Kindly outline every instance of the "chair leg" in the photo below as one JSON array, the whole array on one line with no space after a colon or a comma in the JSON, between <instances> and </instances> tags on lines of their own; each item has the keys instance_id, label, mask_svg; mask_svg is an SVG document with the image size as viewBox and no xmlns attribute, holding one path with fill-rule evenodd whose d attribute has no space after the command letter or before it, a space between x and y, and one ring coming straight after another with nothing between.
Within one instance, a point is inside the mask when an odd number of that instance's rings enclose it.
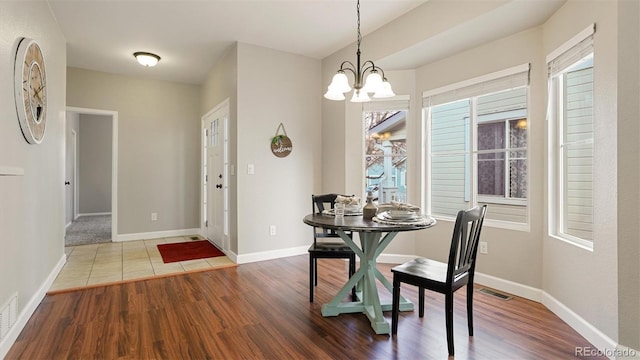
<instances>
[{"instance_id":1,"label":"chair leg","mask_svg":"<svg viewBox=\"0 0 640 360\"><path fill-rule=\"evenodd\" d=\"M349 259L349 278L351 278L355 273L355 262L356 264L355 258L355 254L352 254ZM352 293L351 297L353 302L357 301L356 290L356 286L354 285L352 289Z\"/></svg>"},{"instance_id":2,"label":"chair leg","mask_svg":"<svg viewBox=\"0 0 640 360\"><path fill-rule=\"evenodd\" d=\"M400 281L397 280L394 275L393 283L392 302L392 334L397 334L398 322L399 309L400 295Z\"/></svg>"},{"instance_id":3,"label":"chair leg","mask_svg":"<svg viewBox=\"0 0 640 360\"><path fill-rule=\"evenodd\" d=\"M446 329L447 337L447 341L449 356L454 356L454 350L453 327L453 292L445 294Z\"/></svg>"},{"instance_id":4,"label":"chair leg","mask_svg":"<svg viewBox=\"0 0 640 360\"><path fill-rule=\"evenodd\" d=\"M419 316L421 319L424 315L424 311L425 299L424 294L425 296L425 290L423 287L419 287L419 293L418 291L419 299Z\"/></svg>"},{"instance_id":5,"label":"chair leg","mask_svg":"<svg viewBox=\"0 0 640 360\"><path fill-rule=\"evenodd\" d=\"M318 282L317 265L317 258L314 258L313 262L314 270L314 285L317 286Z\"/></svg>"},{"instance_id":6,"label":"chair leg","mask_svg":"<svg viewBox=\"0 0 640 360\"><path fill-rule=\"evenodd\" d=\"M468 330L469 336L473 336L473 283L469 282L467 286L467 310L468 326Z\"/></svg>"},{"instance_id":7,"label":"chair leg","mask_svg":"<svg viewBox=\"0 0 640 360\"><path fill-rule=\"evenodd\" d=\"M310 254L309 265L309 276L310 276L309 280L310 302L313 303L314 299L314 276L315 270L314 268L315 260Z\"/></svg>"}]
</instances>

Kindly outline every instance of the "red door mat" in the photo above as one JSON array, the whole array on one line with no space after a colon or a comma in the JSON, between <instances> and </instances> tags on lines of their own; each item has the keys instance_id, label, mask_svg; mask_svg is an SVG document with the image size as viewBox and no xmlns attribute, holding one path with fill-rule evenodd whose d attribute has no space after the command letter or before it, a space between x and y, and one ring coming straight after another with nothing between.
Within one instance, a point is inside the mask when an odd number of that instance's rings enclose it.
<instances>
[{"instance_id":1,"label":"red door mat","mask_svg":"<svg viewBox=\"0 0 640 360\"><path fill-rule=\"evenodd\" d=\"M207 240L202 240L200 241L194 241L165 244L158 244L157 246L164 263L168 263L191 260L223 256L226 255Z\"/></svg>"}]
</instances>

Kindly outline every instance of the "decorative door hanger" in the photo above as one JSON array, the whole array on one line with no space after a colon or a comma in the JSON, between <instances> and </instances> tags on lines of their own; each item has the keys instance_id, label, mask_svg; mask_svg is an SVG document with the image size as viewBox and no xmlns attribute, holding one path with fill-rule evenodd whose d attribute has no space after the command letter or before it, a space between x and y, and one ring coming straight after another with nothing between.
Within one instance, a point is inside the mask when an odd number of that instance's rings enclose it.
<instances>
[{"instance_id":1,"label":"decorative door hanger","mask_svg":"<svg viewBox=\"0 0 640 360\"><path fill-rule=\"evenodd\" d=\"M291 139L287 136L286 131L282 123L280 123L276 131L275 135L272 139L271 144L271 148L272 152L275 156L280 158L288 156L292 150L292 144ZM282 133L279 132L282 130Z\"/></svg>"}]
</instances>

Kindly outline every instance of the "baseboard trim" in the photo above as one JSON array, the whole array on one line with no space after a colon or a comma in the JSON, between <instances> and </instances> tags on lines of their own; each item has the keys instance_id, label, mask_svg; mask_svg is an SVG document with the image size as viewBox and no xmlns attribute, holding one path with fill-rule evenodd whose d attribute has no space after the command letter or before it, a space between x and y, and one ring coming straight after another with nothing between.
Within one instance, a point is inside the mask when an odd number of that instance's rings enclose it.
<instances>
[{"instance_id":1,"label":"baseboard trim","mask_svg":"<svg viewBox=\"0 0 640 360\"><path fill-rule=\"evenodd\" d=\"M108 215L112 215L112 213L110 212L99 212L95 213L81 213L77 215L76 219L83 216L95 216Z\"/></svg>"},{"instance_id":2,"label":"baseboard trim","mask_svg":"<svg viewBox=\"0 0 640 360\"><path fill-rule=\"evenodd\" d=\"M308 253L308 245L305 246L290 248L281 249L268 251L252 253L247 254L235 255L236 259L234 261L239 264L242 264L255 262L275 259L306 254Z\"/></svg>"},{"instance_id":3,"label":"baseboard trim","mask_svg":"<svg viewBox=\"0 0 640 360\"><path fill-rule=\"evenodd\" d=\"M172 230L166 231L150 232L142 233L120 234L116 236L114 241L119 242L140 240L149 239L171 237L197 235L200 233L200 229L196 228L190 229Z\"/></svg>"},{"instance_id":4,"label":"baseboard trim","mask_svg":"<svg viewBox=\"0 0 640 360\"><path fill-rule=\"evenodd\" d=\"M575 330L598 349L602 353L599 355L603 355L613 359L618 358L615 355L619 346L616 342L565 305L546 292L542 292L542 299L541 303Z\"/></svg>"},{"instance_id":5,"label":"baseboard trim","mask_svg":"<svg viewBox=\"0 0 640 360\"><path fill-rule=\"evenodd\" d=\"M4 359L7 354L17 339L17 338L33 314L44 298L48 290L52 285L66 262L66 254L63 252L62 256L42 285L40 287L27 303L18 316L15 323L8 332L5 338L0 343L0 359Z\"/></svg>"},{"instance_id":6,"label":"baseboard trim","mask_svg":"<svg viewBox=\"0 0 640 360\"><path fill-rule=\"evenodd\" d=\"M542 298L542 291L536 288L500 278L478 272L476 272L475 275L474 283L483 285L502 291L537 302L541 302Z\"/></svg>"}]
</instances>

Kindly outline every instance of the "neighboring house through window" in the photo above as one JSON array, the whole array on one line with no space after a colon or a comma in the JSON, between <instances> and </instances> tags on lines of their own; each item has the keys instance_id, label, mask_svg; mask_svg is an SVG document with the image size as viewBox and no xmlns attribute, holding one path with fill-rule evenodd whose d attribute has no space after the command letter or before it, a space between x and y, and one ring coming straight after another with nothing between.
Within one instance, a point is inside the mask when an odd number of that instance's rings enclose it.
<instances>
[{"instance_id":1,"label":"neighboring house through window","mask_svg":"<svg viewBox=\"0 0 640 360\"><path fill-rule=\"evenodd\" d=\"M528 222L528 110L528 85L529 65L527 64L424 93L423 101L427 146L426 161L427 205L431 214L452 219L459 210L490 203L487 220L499 226L526 230Z\"/></svg>"},{"instance_id":2,"label":"neighboring house through window","mask_svg":"<svg viewBox=\"0 0 640 360\"><path fill-rule=\"evenodd\" d=\"M365 104L363 109L365 156L364 162L365 174L365 191L372 191L376 203L387 203L393 201L407 202L407 196L406 178L407 172L407 125L406 120L408 108L408 100L397 100L375 101Z\"/></svg>"}]
</instances>

